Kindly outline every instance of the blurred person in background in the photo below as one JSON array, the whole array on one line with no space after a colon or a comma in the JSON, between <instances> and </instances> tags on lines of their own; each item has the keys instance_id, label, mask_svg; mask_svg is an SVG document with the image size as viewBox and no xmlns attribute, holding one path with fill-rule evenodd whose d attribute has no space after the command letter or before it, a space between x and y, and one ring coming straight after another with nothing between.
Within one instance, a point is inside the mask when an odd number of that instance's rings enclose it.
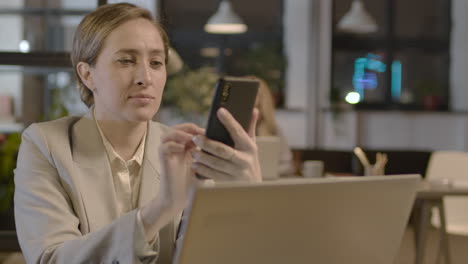
<instances>
[{"instance_id":1,"label":"blurred person in background","mask_svg":"<svg viewBox=\"0 0 468 264\"><path fill-rule=\"evenodd\" d=\"M281 151L280 156L279 172L280 176L285 176L295 174L295 169L293 161L293 155L285 137L277 123L275 116L275 105L271 91L265 80L255 76L247 76L258 81L259 81L259 88L255 106L259 111L259 115L256 128L256 136L260 137L265 136L275 136L279 138Z\"/></svg>"}]
</instances>

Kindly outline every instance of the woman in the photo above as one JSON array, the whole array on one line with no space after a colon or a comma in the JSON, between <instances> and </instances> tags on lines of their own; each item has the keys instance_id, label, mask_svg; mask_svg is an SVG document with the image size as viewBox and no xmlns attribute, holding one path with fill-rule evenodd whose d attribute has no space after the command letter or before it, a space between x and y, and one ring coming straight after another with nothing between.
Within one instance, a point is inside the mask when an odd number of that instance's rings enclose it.
<instances>
[{"instance_id":1,"label":"woman","mask_svg":"<svg viewBox=\"0 0 468 264\"><path fill-rule=\"evenodd\" d=\"M267 83L263 79L253 76L249 77L259 81L259 88L256 101L255 106L259 111L258 121L256 127L256 136L262 137L263 136L275 136L279 138L280 142L280 146L281 154L280 152L279 174L283 176L291 175L295 173L292 153L284 136L277 124L275 116L275 107L271 91Z\"/></svg>"},{"instance_id":2,"label":"woman","mask_svg":"<svg viewBox=\"0 0 468 264\"><path fill-rule=\"evenodd\" d=\"M255 110L249 133L245 132L224 108L217 114L235 141L234 148L206 139L202 129L193 124L183 124L171 129L151 120L159 108L166 79L166 65L168 58L168 38L164 31L147 10L128 4L103 5L85 17L78 27L73 40L72 63L78 80L81 99L91 110L83 117L68 117L49 122L34 124L24 131L15 174L15 213L18 238L27 262L32 263L155 263L170 263L178 223L190 188L197 183L194 172L216 180L240 180L257 181L261 180L254 135L257 114Z\"/></svg>"}]
</instances>

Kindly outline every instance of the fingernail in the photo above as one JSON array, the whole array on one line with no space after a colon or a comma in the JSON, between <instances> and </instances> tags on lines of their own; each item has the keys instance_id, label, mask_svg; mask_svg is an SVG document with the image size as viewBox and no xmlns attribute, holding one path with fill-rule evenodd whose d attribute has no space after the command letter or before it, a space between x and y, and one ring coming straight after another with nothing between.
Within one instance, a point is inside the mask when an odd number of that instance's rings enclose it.
<instances>
[{"instance_id":1,"label":"fingernail","mask_svg":"<svg viewBox=\"0 0 468 264\"><path fill-rule=\"evenodd\" d=\"M197 146L201 143L201 138L198 136L194 136L193 135L192 140Z\"/></svg>"},{"instance_id":2,"label":"fingernail","mask_svg":"<svg viewBox=\"0 0 468 264\"><path fill-rule=\"evenodd\" d=\"M228 111L224 108L219 108L218 113L219 114L223 116L225 116L227 112Z\"/></svg>"}]
</instances>

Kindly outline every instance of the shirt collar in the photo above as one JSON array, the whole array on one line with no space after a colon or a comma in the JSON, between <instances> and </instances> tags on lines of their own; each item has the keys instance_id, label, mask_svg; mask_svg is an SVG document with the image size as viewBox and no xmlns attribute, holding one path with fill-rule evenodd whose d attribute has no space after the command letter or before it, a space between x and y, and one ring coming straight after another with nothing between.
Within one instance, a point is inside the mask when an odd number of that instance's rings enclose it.
<instances>
[{"instance_id":1,"label":"shirt collar","mask_svg":"<svg viewBox=\"0 0 468 264\"><path fill-rule=\"evenodd\" d=\"M135 153L131 159L127 161L124 160L115 150L107 138L104 134L100 126L95 117L95 108L93 108L93 118L98 129L99 133L101 137L106 151L108 155L111 162L111 163L116 159L118 159L129 164L133 161L138 162L136 163L140 166L142 165L145 148L145 146L147 130L145 130L145 132L139 145Z\"/></svg>"}]
</instances>

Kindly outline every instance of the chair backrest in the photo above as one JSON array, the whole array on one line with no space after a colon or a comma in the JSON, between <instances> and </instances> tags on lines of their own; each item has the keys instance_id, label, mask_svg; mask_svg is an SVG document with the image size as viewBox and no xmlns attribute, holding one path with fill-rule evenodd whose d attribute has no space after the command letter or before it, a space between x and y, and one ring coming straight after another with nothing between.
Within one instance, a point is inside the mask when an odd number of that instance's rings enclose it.
<instances>
[{"instance_id":1,"label":"chair backrest","mask_svg":"<svg viewBox=\"0 0 468 264\"><path fill-rule=\"evenodd\" d=\"M468 152L452 151L437 151L432 153L426 174L426 179L433 181L448 179L447 182L455 187L458 185L466 185L468 182ZM468 235L468 198L460 197L446 197L444 199L447 227L447 232L454 234ZM438 211L434 209L431 221L433 225L437 227L440 226Z\"/></svg>"}]
</instances>

